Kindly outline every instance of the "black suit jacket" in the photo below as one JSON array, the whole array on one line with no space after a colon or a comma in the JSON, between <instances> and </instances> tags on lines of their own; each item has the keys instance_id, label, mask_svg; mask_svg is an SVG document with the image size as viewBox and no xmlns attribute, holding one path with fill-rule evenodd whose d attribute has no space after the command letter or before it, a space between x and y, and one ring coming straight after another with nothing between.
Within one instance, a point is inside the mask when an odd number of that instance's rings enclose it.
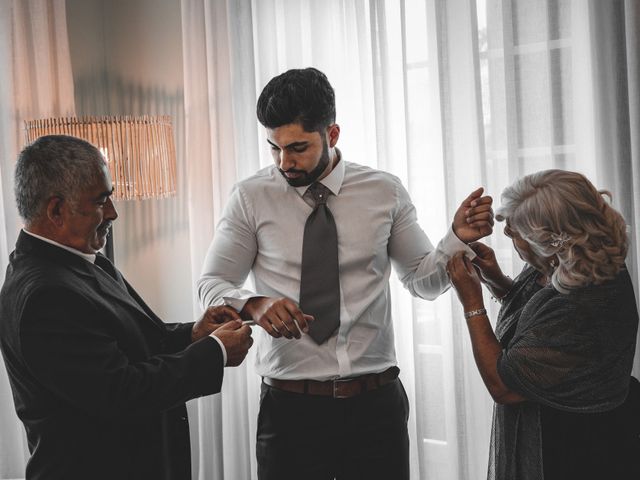
<instances>
[{"instance_id":1,"label":"black suit jacket","mask_svg":"<svg viewBox=\"0 0 640 480\"><path fill-rule=\"evenodd\" d=\"M0 297L0 345L12 388L17 414L25 425L31 454L26 473L26 479L190 479L190 456L188 423L184 401L220 391L223 374L223 355L215 339L208 337L191 344L191 324L164 324L117 272L120 283L98 267L75 254L21 232L11 259Z\"/></svg>"}]
</instances>

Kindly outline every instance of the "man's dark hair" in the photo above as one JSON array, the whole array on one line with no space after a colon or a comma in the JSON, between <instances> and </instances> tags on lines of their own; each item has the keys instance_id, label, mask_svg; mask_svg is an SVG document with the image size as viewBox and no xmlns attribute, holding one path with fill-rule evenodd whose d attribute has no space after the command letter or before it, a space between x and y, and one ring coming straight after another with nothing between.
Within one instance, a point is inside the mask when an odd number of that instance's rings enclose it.
<instances>
[{"instance_id":1,"label":"man's dark hair","mask_svg":"<svg viewBox=\"0 0 640 480\"><path fill-rule=\"evenodd\" d=\"M98 149L84 140L74 137L62 135L42 136L23 149L17 160L14 177L14 189L18 212L27 225L45 214L47 200L53 196L58 196L72 202L76 200L79 192L91 185L103 172L106 164Z\"/></svg>"},{"instance_id":2,"label":"man's dark hair","mask_svg":"<svg viewBox=\"0 0 640 480\"><path fill-rule=\"evenodd\" d=\"M335 122L335 93L326 76L318 70L312 67L304 69L291 69L271 79L264 88L257 102L257 118L264 127L272 129L288 124L299 123L306 132L320 131Z\"/></svg>"}]
</instances>

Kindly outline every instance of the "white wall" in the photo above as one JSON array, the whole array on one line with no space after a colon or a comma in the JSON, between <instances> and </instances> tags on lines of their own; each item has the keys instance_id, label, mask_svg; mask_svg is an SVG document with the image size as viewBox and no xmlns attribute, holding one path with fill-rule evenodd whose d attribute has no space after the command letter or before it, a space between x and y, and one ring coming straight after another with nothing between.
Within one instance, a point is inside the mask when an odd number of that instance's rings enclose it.
<instances>
[{"instance_id":1,"label":"white wall","mask_svg":"<svg viewBox=\"0 0 640 480\"><path fill-rule=\"evenodd\" d=\"M153 310L167 322L193 320L193 294L188 233L187 198L185 177L182 43L180 11L180 2L176 0L66 0L67 18L75 91L77 115L171 114L173 119L178 158L178 192L175 198L116 202L120 217L115 224L114 247L116 264Z\"/></svg>"}]
</instances>

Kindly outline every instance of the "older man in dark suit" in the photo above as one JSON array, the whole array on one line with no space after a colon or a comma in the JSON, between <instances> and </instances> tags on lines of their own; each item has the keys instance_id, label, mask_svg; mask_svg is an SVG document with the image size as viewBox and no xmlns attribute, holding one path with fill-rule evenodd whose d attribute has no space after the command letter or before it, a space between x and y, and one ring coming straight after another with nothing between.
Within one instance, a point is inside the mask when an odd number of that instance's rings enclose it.
<instances>
[{"instance_id":1,"label":"older man in dark suit","mask_svg":"<svg viewBox=\"0 0 640 480\"><path fill-rule=\"evenodd\" d=\"M0 345L10 379L17 413L25 426L31 454L26 473L28 479L190 479L189 439L185 400L220 392L224 366L240 365L252 343L249 326L243 326L235 311L227 307L210 308L197 323L163 324L114 267L98 250L104 246L108 230L118 215L110 199L113 189L108 171L99 150L78 138L62 136L42 137L21 152L16 167L15 190L18 209L25 222L10 261L0 299Z\"/></svg>"}]
</instances>

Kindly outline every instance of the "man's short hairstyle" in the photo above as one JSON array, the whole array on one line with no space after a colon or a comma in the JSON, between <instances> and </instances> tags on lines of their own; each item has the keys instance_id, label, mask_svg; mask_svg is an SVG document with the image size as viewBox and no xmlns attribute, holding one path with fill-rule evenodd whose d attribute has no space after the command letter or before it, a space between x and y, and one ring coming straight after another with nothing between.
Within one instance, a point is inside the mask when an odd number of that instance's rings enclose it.
<instances>
[{"instance_id":1,"label":"man's short hairstyle","mask_svg":"<svg viewBox=\"0 0 640 480\"><path fill-rule=\"evenodd\" d=\"M611 194L604 190L599 190L581 173L553 169L539 172L520 178L502 192L501 207L496 210L496 221L508 220L509 226L528 243L533 253L541 259L557 255L559 262L551 281L567 289L600 284L613 279L624 266L628 245L627 228L622 215L609 204Z\"/></svg>"},{"instance_id":2,"label":"man's short hairstyle","mask_svg":"<svg viewBox=\"0 0 640 480\"><path fill-rule=\"evenodd\" d=\"M45 215L47 202L53 196L61 197L73 203L77 200L79 192L91 186L104 171L106 164L99 150L88 142L75 137L60 135L42 136L23 149L17 160L14 179L14 192L19 213L27 225Z\"/></svg>"},{"instance_id":3,"label":"man's short hairstyle","mask_svg":"<svg viewBox=\"0 0 640 480\"><path fill-rule=\"evenodd\" d=\"M320 131L335 122L336 113L335 108L335 93L326 76L318 70L312 67L304 69L295 69L289 70L271 79L264 88L257 102L257 118L264 127L272 129L285 125L296 123L301 124L306 132Z\"/></svg>"}]
</instances>

